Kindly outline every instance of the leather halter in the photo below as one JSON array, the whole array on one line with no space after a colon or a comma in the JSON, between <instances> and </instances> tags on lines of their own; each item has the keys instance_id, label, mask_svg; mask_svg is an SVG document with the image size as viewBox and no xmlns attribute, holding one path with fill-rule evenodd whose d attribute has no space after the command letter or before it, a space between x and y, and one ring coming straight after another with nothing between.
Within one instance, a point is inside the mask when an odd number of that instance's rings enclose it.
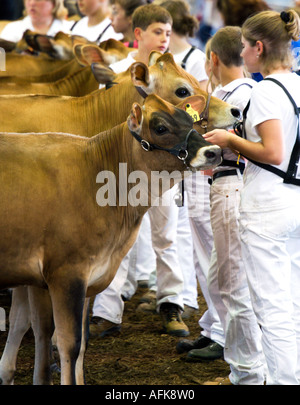
<instances>
[{"instance_id":1,"label":"leather halter","mask_svg":"<svg viewBox=\"0 0 300 405\"><path fill-rule=\"evenodd\" d=\"M209 112L209 106L211 98L211 93L208 93L207 101L206 104L205 108L200 115L200 127L206 131L208 126Z\"/></svg>"},{"instance_id":2,"label":"leather halter","mask_svg":"<svg viewBox=\"0 0 300 405\"><path fill-rule=\"evenodd\" d=\"M132 131L130 131L136 140L140 142L142 149L148 152L157 149L155 150L160 150L165 151L175 156L185 164L186 164L186 160L188 156L187 146L190 135L194 132L198 135L198 132L192 128L187 134L184 141L178 144L177 144L172 148L165 148L155 144L153 144L141 138L136 132Z\"/></svg>"}]
</instances>

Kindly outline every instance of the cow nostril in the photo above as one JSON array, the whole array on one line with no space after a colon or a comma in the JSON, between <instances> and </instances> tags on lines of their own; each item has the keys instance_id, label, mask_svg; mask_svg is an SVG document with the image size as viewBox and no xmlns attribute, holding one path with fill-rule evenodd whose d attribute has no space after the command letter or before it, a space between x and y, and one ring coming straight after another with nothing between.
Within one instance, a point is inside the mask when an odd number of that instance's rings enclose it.
<instances>
[{"instance_id":1,"label":"cow nostril","mask_svg":"<svg viewBox=\"0 0 300 405\"><path fill-rule=\"evenodd\" d=\"M232 116L238 119L242 118L241 117L241 111L237 108L231 108L231 112Z\"/></svg>"},{"instance_id":2,"label":"cow nostril","mask_svg":"<svg viewBox=\"0 0 300 405\"><path fill-rule=\"evenodd\" d=\"M216 156L215 152L208 150L204 152L204 156L209 159L212 159L216 157Z\"/></svg>"}]
</instances>

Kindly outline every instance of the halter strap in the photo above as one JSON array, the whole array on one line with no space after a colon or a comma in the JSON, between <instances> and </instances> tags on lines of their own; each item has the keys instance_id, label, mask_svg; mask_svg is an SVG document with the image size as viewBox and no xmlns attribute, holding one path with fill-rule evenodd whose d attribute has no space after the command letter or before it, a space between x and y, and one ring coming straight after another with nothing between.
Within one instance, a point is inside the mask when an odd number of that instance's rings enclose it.
<instances>
[{"instance_id":1,"label":"halter strap","mask_svg":"<svg viewBox=\"0 0 300 405\"><path fill-rule=\"evenodd\" d=\"M165 151L177 157L177 158L185 163L186 159L188 156L187 146L189 137L193 132L197 133L197 131L192 128L187 134L185 139L182 143L177 144L172 148L165 148L155 144L149 142L141 138L136 132L132 131L130 131L131 133L138 142L140 142L142 148L146 151L160 150Z\"/></svg>"}]
</instances>

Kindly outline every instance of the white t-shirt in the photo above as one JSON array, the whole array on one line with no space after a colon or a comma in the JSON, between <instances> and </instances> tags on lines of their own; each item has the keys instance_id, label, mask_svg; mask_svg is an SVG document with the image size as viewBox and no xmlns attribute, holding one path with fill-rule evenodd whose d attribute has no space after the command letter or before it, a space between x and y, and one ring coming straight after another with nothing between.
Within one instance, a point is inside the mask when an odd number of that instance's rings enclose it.
<instances>
[{"instance_id":1,"label":"white t-shirt","mask_svg":"<svg viewBox=\"0 0 300 405\"><path fill-rule=\"evenodd\" d=\"M190 74L194 76L199 82L204 80L208 80L208 78L205 69L205 54L199 49L197 48L193 50L193 51L188 57L186 64L185 70ZM182 52L177 54L173 54L174 59L176 63L180 65L184 58L187 54L190 51L191 47L190 48L185 50Z\"/></svg>"},{"instance_id":2,"label":"white t-shirt","mask_svg":"<svg viewBox=\"0 0 300 405\"><path fill-rule=\"evenodd\" d=\"M229 83L223 87L220 85L215 89L212 95L238 108L243 111L249 101L252 90L252 88L258 83L252 79L248 78L241 78L233 81ZM232 152L231 148L224 148L223 151L223 159L237 162L238 156ZM226 166L217 166L213 171L213 173L226 170L232 170L234 167ZM244 163L244 159L241 157L239 161Z\"/></svg>"},{"instance_id":3,"label":"white t-shirt","mask_svg":"<svg viewBox=\"0 0 300 405\"><path fill-rule=\"evenodd\" d=\"M114 63L110 65L110 68L116 73L120 73L126 71L132 64L136 62L135 57L137 55L137 51L131 51L126 58Z\"/></svg>"},{"instance_id":4,"label":"white t-shirt","mask_svg":"<svg viewBox=\"0 0 300 405\"><path fill-rule=\"evenodd\" d=\"M292 104L280 86L270 81L263 80L256 85L252 92L250 106L247 115L245 128L246 132L246 138L253 142L259 142L261 139L256 130L256 126L265 121L272 119L277 119L282 121L282 126L284 131L285 149L285 157L283 162L276 167L286 172L290 158L291 152L295 142L297 129L297 119ZM248 161L244 176L244 186L241 197L241 211L268 211L288 207L297 203L300 208L300 187L293 185L283 183L282 178ZM294 73L280 74L269 75L282 83L289 92L298 106L300 106L300 77ZM300 170L298 169L297 179L300 177Z\"/></svg>"},{"instance_id":5,"label":"white t-shirt","mask_svg":"<svg viewBox=\"0 0 300 405\"><path fill-rule=\"evenodd\" d=\"M111 38L114 39L119 40L123 39L123 34L119 33L116 33L114 29L111 25L111 21L108 17L98 24L93 26L88 26L88 17L84 17L80 19L80 20L73 24L71 31L72 35L78 35L84 37L92 42L96 42L100 43Z\"/></svg>"},{"instance_id":6,"label":"white t-shirt","mask_svg":"<svg viewBox=\"0 0 300 405\"><path fill-rule=\"evenodd\" d=\"M8 41L17 42L23 37L23 33L28 29L32 31L36 31L35 30L32 24L30 16L26 16L24 19L12 22L7 24L3 29L0 35L1 38ZM57 19L54 20L52 24L47 33L47 35L51 36L55 36L59 32L70 33L70 21Z\"/></svg>"},{"instance_id":7,"label":"white t-shirt","mask_svg":"<svg viewBox=\"0 0 300 405\"><path fill-rule=\"evenodd\" d=\"M127 57L119 61L114 63L109 66L115 73L120 73L126 71L132 64L136 62L137 61L133 58L136 56L137 52L138 51L133 51L129 53ZM99 84L99 89L101 89L105 87L105 84Z\"/></svg>"}]
</instances>

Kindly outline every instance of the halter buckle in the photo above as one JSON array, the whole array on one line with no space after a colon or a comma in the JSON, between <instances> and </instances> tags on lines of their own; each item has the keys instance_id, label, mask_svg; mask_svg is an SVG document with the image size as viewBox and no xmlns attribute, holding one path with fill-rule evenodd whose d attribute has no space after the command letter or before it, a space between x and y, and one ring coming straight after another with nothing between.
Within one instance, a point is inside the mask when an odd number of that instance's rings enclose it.
<instances>
[{"instance_id":1,"label":"halter buckle","mask_svg":"<svg viewBox=\"0 0 300 405\"><path fill-rule=\"evenodd\" d=\"M147 151L151 151L151 149L152 149L150 144L149 142L145 140L141 140L140 143L141 143L141 147L146 151L149 152Z\"/></svg>"},{"instance_id":2,"label":"halter buckle","mask_svg":"<svg viewBox=\"0 0 300 405\"><path fill-rule=\"evenodd\" d=\"M178 158L180 160L185 161L188 156L188 151L185 149L186 150L182 149L178 151L177 159ZM186 156L181 156L182 153L186 154L184 155Z\"/></svg>"}]
</instances>

